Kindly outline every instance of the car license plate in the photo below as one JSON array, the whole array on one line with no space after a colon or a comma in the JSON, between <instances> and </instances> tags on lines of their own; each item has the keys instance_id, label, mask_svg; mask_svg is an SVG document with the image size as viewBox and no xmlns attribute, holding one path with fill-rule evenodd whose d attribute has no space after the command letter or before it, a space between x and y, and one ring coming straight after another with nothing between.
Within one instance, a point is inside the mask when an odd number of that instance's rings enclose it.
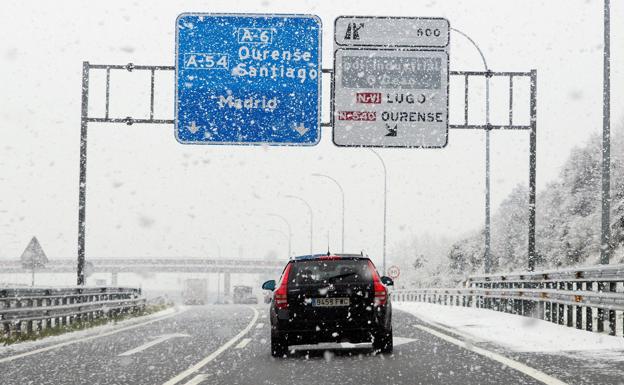
<instances>
[{"instance_id":1,"label":"car license plate","mask_svg":"<svg viewBox=\"0 0 624 385\"><path fill-rule=\"evenodd\" d=\"M318 307L334 307L349 306L350 302L349 298L315 298L312 303L313 306Z\"/></svg>"}]
</instances>

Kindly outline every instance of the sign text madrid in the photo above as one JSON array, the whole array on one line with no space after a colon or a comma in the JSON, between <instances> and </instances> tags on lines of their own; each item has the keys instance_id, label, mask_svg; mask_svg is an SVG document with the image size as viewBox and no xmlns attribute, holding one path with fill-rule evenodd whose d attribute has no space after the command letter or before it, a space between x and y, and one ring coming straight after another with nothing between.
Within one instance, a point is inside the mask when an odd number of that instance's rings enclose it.
<instances>
[{"instance_id":1,"label":"sign text madrid","mask_svg":"<svg viewBox=\"0 0 624 385\"><path fill-rule=\"evenodd\" d=\"M181 14L176 21L176 137L181 143L196 144L250 144L313 145L318 142L320 133L320 99L321 57L320 49L321 23L317 16L301 15L233 15L211 14Z\"/></svg>"}]
</instances>

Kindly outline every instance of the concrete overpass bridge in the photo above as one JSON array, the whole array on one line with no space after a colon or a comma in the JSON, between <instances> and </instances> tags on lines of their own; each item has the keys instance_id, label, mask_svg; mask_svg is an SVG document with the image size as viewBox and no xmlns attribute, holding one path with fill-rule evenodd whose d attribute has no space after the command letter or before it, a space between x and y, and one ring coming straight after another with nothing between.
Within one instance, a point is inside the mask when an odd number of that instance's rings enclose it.
<instances>
[{"instance_id":1,"label":"concrete overpass bridge","mask_svg":"<svg viewBox=\"0 0 624 385\"><path fill-rule=\"evenodd\" d=\"M187 273L195 272L218 273L279 274L285 265L286 261L277 260L233 259L185 258L105 258L101 259L90 259L87 263L88 274L109 272L126 273L154 273L158 272ZM49 261L44 267L36 269L38 272L51 273L67 273L76 271L76 259L57 259ZM20 260L0 260L0 272L5 273L23 273L30 272L29 268L24 268Z\"/></svg>"},{"instance_id":2,"label":"concrete overpass bridge","mask_svg":"<svg viewBox=\"0 0 624 385\"><path fill-rule=\"evenodd\" d=\"M111 273L111 285L116 286L118 273L133 273L137 274L156 273L224 273L224 290L225 294L229 293L231 273L256 274L268 274L278 276L286 264L286 260L241 259L186 258L188 257L170 258L112 258L90 259L86 262L86 276L96 273ZM44 267L36 269L37 273L69 273L76 272L77 261L73 259L56 259L47 261ZM24 267L20 260L0 260L0 274L28 273L32 271L28 267Z\"/></svg>"}]
</instances>

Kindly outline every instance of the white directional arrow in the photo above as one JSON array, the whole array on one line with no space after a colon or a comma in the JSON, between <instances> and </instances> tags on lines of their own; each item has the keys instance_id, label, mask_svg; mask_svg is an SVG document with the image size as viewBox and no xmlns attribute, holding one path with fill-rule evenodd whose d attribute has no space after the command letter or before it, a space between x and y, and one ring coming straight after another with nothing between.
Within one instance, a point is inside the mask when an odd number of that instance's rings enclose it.
<instances>
[{"instance_id":1,"label":"white directional arrow","mask_svg":"<svg viewBox=\"0 0 624 385\"><path fill-rule=\"evenodd\" d=\"M135 348L127 351L123 353L119 354L119 356L128 356L140 352L149 348L165 341L172 338L185 337L191 337L186 334L165 334L167 335L162 335L151 341Z\"/></svg>"},{"instance_id":2,"label":"white directional arrow","mask_svg":"<svg viewBox=\"0 0 624 385\"><path fill-rule=\"evenodd\" d=\"M305 127L303 123L299 123L299 125L295 124L294 127L295 130L302 136L309 131L309 129Z\"/></svg>"},{"instance_id":3,"label":"white directional arrow","mask_svg":"<svg viewBox=\"0 0 624 385\"><path fill-rule=\"evenodd\" d=\"M409 343L416 341L416 339L403 337L393 337L393 346L397 346Z\"/></svg>"},{"instance_id":4,"label":"white directional arrow","mask_svg":"<svg viewBox=\"0 0 624 385\"><path fill-rule=\"evenodd\" d=\"M199 129L199 127L197 126L195 121L192 121L190 125L188 126L188 130L193 134L195 134Z\"/></svg>"}]
</instances>

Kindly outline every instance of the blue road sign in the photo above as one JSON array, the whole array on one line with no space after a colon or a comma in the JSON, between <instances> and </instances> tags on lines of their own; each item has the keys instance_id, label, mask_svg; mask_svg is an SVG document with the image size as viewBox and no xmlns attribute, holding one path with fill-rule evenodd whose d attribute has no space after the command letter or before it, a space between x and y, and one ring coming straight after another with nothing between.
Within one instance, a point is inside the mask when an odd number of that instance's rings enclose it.
<instances>
[{"instance_id":1,"label":"blue road sign","mask_svg":"<svg viewBox=\"0 0 624 385\"><path fill-rule=\"evenodd\" d=\"M213 14L181 14L176 20L176 82L175 129L177 141L186 144L259 144L282 145L316 145L320 138L321 40L321 20L315 15L235 15Z\"/></svg>"}]
</instances>

